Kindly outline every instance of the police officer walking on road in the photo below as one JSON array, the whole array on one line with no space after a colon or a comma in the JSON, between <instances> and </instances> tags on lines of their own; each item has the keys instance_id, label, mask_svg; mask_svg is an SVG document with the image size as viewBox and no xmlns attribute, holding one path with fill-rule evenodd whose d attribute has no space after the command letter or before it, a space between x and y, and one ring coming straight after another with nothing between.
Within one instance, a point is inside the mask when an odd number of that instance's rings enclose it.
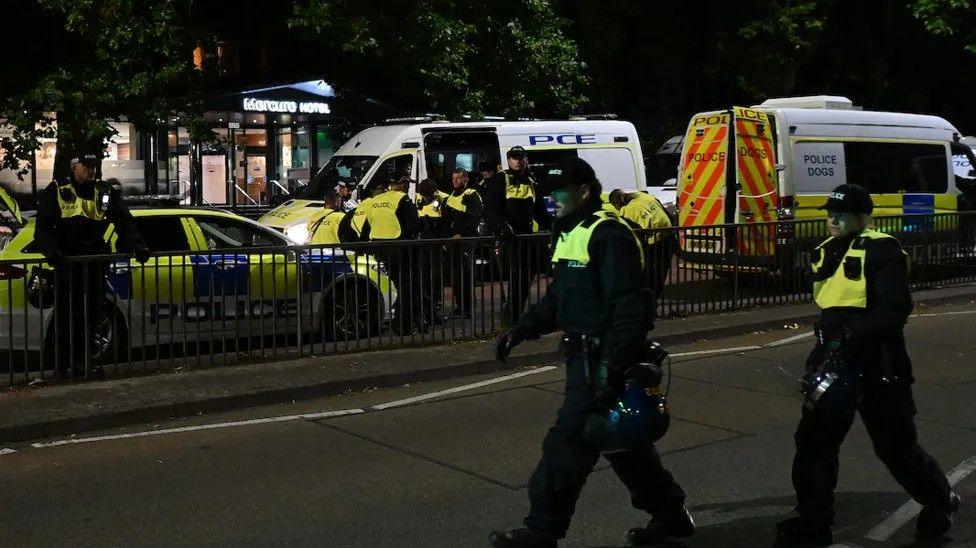
<instances>
[{"instance_id":1,"label":"police officer walking on road","mask_svg":"<svg viewBox=\"0 0 976 548\"><path fill-rule=\"evenodd\" d=\"M908 258L895 238L868 226L873 206L869 192L856 184L845 184L835 188L822 208L827 210L830 237L818 247L813 257L814 299L822 311L816 330L817 342L808 359L802 384L806 399L795 437L796 449L792 472L799 516L778 523L778 545L827 546L833 543L834 493L838 477L838 453L853 420L858 411L874 444L875 452L901 486L923 507L915 525L918 537L940 537L951 528L960 497L953 493L939 464L919 446L914 418L915 410L911 386L914 380L902 330L913 307L908 282Z\"/></svg>"},{"instance_id":2,"label":"police officer walking on road","mask_svg":"<svg viewBox=\"0 0 976 548\"><path fill-rule=\"evenodd\" d=\"M111 249L104 236L110 224L115 225L118 252L133 252L141 264L148 259L149 251L136 227L131 214L122 202L120 186L94 180L101 157L94 153L76 153L69 162L70 177L53 182L39 194L35 238L40 251L55 269L55 306L58 374L62 377L101 376L100 362L110 357L104 354L110 351L106 328L113 320L105 309L105 280L107 265L103 262L64 262L66 257L110 253Z\"/></svg>"},{"instance_id":3,"label":"police officer walking on road","mask_svg":"<svg viewBox=\"0 0 976 548\"><path fill-rule=\"evenodd\" d=\"M513 236L533 233L538 230L550 229L551 220L533 177L529 170L526 152L522 146L514 146L506 153L509 168L494 175L488 183L486 190L485 216L489 232L496 236L503 245L509 245L509 250L504 254L509 261L506 269L509 280L504 319L508 325L514 324L518 319L528 298L532 280L540 269L538 253L532 253L530 246L513 243Z\"/></svg>"},{"instance_id":4,"label":"police officer walking on road","mask_svg":"<svg viewBox=\"0 0 976 548\"><path fill-rule=\"evenodd\" d=\"M601 187L591 166L579 158L562 159L545 182L556 204L552 262L555 277L543 300L530 307L517 323L500 337L497 344L497 358L503 362L516 344L559 329L565 332L564 347L567 357L567 376L564 401L543 443L541 459L529 481L530 514L524 520L525 528L491 533L489 540L494 547L555 547L566 534L581 489L604 448L588 436L590 418L619 397L626 379L643 354L647 332L653 327L654 298L642 268L640 247L634 232L614 214L601 209ZM671 537L692 536L695 527L684 505L685 493L663 466L652 442L628 445L625 449L605 455L630 492L634 506L654 516L647 527L631 529L627 537L635 545L654 544Z\"/></svg>"}]
</instances>

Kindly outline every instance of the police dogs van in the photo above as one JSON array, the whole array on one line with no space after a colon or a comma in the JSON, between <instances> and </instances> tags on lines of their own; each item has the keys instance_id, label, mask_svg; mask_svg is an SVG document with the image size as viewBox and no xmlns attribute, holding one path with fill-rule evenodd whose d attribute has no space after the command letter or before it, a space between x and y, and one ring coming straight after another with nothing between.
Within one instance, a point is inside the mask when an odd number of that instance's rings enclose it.
<instances>
[{"instance_id":1,"label":"police dogs van","mask_svg":"<svg viewBox=\"0 0 976 548\"><path fill-rule=\"evenodd\" d=\"M677 187L678 224L688 230L680 237L682 256L703 263L724 263L733 249L739 265L775 266L794 261L791 246L798 237L794 228L818 227L805 237L822 237L822 224L754 225L774 221L824 219L826 213L818 209L835 186L848 182L865 186L872 194L876 217L915 214L951 213L957 210L957 188L962 182L954 166L974 153L960 142L960 132L945 119L930 115L865 111L846 98L833 96L770 99L759 105L695 114L688 125L680 159ZM736 229L708 229L732 223L748 224ZM907 219L904 226L887 226L890 230L912 231ZM920 225L916 231L929 230Z\"/></svg>"},{"instance_id":2,"label":"police dogs van","mask_svg":"<svg viewBox=\"0 0 976 548\"><path fill-rule=\"evenodd\" d=\"M541 183L552 166L565 157L580 157L592 165L606 192L613 189L644 190L646 185L642 151L635 127L629 122L615 120L613 115L601 115L558 121L510 121L452 122L425 117L387 120L384 124L365 129L343 144L313 179L297 196L266 214L258 221L284 232L293 242L304 243L307 239L306 221L310 214L321 208L323 195L340 183L355 183L361 194L387 179L408 176L416 181L430 178L437 179L440 189L449 190L452 171L461 167L469 172L472 181L480 177L477 172L480 163L485 162L495 167L507 168L506 151L515 146L523 146L536 181Z\"/></svg>"}]
</instances>

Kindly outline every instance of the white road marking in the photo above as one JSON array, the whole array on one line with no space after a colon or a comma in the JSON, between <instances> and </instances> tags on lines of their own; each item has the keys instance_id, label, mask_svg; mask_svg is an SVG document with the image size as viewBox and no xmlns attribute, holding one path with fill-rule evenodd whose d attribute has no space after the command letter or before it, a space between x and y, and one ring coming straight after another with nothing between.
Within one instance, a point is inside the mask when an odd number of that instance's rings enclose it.
<instances>
[{"instance_id":1,"label":"white road marking","mask_svg":"<svg viewBox=\"0 0 976 548\"><path fill-rule=\"evenodd\" d=\"M763 348L757 345L750 345L752 346L747 346L715 349L696 351L685 352L670 354L671 358L680 357L720 353L756 350Z\"/></svg>"},{"instance_id":2,"label":"white road marking","mask_svg":"<svg viewBox=\"0 0 976 548\"><path fill-rule=\"evenodd\" d=\"M769 348L776 347L792 343L806 338L814 334L814 331L803 333L782 339L770 342L762 346L765 348Z\"/></svg>"},{"instance_id":3,"label":"white road marking","mask_svg":"<svg viewBox=\"0 0 976 548\"><path fill-rule=\"evenodd\" d=\"M920 512L922 507L913 500L909 500L864 536L868 539L879 542L887 542L892 535ZM962 462L947 474L948 483L953 486L965 478L974 471L976 471L976 455L973 455Z\"/></svg>"},{"instance_id":4,"label":"white road marking","mask_svg":"<svg viewBox=\"0 0 976 548\"><path fill-rule=\"evenodd\" d=\"M0 455L12 454L17 452L17 450L9 448L0 448Z\"/></svg>"},{"instance_id":5,"label":"white road marking","mask_svg":"<svg viewBox=\"0 0 976 548\"><path fill-rule=\"evenodd\" d=\"M930 317L945 316L963 315L976 314L976 310L970 310L968 311L954 311L934 313L920 313L911 315L910 318Z\"/></svg>"},{"instance_id":6,"label":"white road marking","mask_svg":"<svg viewBox=\"0 0 976 548\"><path fill-rule=\"evenodd\" d=\"M556 366L544 366L531 370L474 383L455 387L427 394L380 404L372 406L370 409L381 410L406 405L443 396L503 382L556 369Z\"/></svg>"},{"instance_id":7,"label":"white road marking","mask_svg":"<svg viewBox=\"0 0 976 548\"><path fill-rule=\"evenodd\" d=\"M81 438L72 438L51 442L30 444L35 448L41 448L73 444L89 443L105 441L180 433L263 424L301 420L311 420L364 413L364 409L348 409L342 410L303 414L278 416L239 421L216 423L192 426L100 436Z\"/></svg>"}]
</instances>

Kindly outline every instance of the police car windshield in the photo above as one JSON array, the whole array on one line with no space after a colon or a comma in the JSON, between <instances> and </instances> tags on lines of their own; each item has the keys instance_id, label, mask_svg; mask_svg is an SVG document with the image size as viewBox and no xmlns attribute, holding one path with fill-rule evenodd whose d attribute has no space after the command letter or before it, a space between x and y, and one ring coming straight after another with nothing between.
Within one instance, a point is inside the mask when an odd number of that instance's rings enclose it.
<instances>
[{"instance_id":1,"label":"police car windshield","mask_svg":"<svg viewBox=\"0 0 976 548\"><path fill-rule=\"evenodd\" d=\"M322 167L309 184L298 191L294 197L305 199L322 199L326 191L332 191L340 183L358 183L378 158L377 156L332 156L326 165Z\"/></svg>"}]
</instances>

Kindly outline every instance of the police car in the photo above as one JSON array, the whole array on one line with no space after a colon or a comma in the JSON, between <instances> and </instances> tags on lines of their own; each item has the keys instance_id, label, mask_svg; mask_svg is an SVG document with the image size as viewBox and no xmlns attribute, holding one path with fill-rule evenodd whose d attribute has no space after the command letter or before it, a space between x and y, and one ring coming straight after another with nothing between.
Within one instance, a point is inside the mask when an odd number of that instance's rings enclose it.
<instances>
[{"instance_id":1,"label":"police car","mask_svg":"<svg viewBox=\"0 0 976 548\"><path fill-rule=\"evenodd\" d=\"M299 191L295 197L264 215L259 222L280 230L297 243L303 243L309 237L305 226L309 216L322 207L324 194L342 183L356 183L360 189L372 189L377 183L406 176L416 181L432 177L442 189L450 188L452 171L457 168L465 169L477 181L479 163L503 168L506 151L515 146L522 146L527 152L529 167L537 181L542 184L551 167L565 157L579 157L592 165L606 192L618 188L634 191L646 189L646 181L641 146L635 127L629 122L616 120L614 115L577 116L568 120L548 120L457 122L431 117L397 118L359 132L341 146L308 185Z\"/></svg>"},{"instance_id":2,"label":"police car","mask_svg":"<svg viewBox=\"0 0 976 548\"><path fill-rule=\"evenodd\" d=\"M132 209L136 224L154 254L145 264L123 259L110 264L104 303L105 315L93 334L101 346L94 351L124 354L124 349L192 341L296 333L299 329L311 335L323 333L336 338L353 338L377 334L388 319L398 294L376 258L330 248L287 248L290 243L282 234L241 216L218 210L184 208L180 209ZM40 279L38 270L49 270L34 242L34 220L30 218L0 252L0 349L39 350L53 337L53 291L27 290ZM106 235L114 250L115 236L111 227Z\"/></svg>"}]
</instances>

